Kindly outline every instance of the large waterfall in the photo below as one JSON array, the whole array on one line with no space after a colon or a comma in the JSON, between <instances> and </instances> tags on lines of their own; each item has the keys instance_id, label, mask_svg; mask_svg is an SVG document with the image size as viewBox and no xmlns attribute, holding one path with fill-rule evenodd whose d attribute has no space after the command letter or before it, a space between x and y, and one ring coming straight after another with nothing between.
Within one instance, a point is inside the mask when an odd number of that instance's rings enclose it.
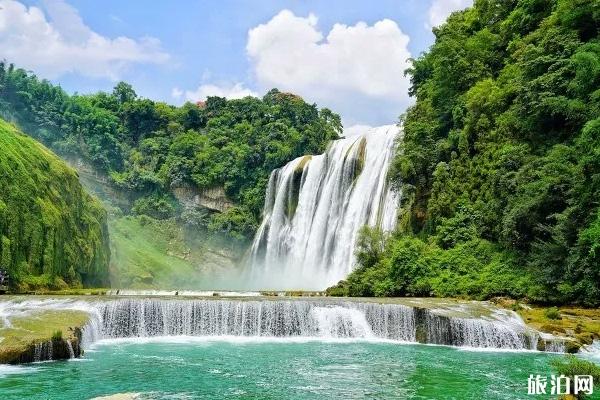
<instances>
[{"instance_id":1,"label":"large waterfall","mask_svg":"<svg viewBox=\"0 0 600 400\"><path fill-rule=\"evenodd\" d=\"M394 141L400 130L395 126L385 126L373 129L362 135L349 137L333 142L326 153L316 156L305 156L296 159L271 174L266 195L263 220L253 243L251 259L251 273L245 286L262 289L291 289L322 290L346 277L354 267L354 250L359 230L365 225L378 226L387 232L395 227L399 195L388 185L387 172L393 155Z\"/></svg>"}]
</instances>

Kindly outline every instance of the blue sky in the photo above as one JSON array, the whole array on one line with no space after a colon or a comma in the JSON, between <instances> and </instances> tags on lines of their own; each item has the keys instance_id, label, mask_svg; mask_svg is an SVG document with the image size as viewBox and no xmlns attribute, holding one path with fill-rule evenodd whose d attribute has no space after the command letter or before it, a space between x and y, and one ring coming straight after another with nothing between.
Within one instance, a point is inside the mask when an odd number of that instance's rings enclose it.
<instances>
[{"instance_id":1,"label":"blue sky","mask_svg":"<svg viewBox=\"0 0 600 400\"><path fill-rule=\"evenodd\" d=\"M411 101L406 94L408 83L402 72L407 65L406 59L425 51L433 40L431 26L440 24L451 11L469 6L469 0L372 0L296 0L286 1L260 0L183 1L155 2L105 0L101 2L87 0L0 0L0 47L4 53L2 57L62 85L67 91L85 93L111 89L118 80L130 82L141 96L180 105L184 100L200 100L208 95L222 95L233 98L250 94L262 96L267 89L274 86L297 93L308 101L329 107L342 115L345 125L393 123Z\"/></svg>"}]
</instances>

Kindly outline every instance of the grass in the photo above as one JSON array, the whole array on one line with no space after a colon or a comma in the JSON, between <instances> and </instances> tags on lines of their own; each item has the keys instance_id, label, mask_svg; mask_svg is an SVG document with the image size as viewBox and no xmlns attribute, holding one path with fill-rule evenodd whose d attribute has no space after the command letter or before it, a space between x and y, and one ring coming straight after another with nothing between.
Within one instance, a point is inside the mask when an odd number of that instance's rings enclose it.
<instances>
[{"instance_id":1,"label":"grass","mask_svg":"<svg viewBox=\"0 0 600 400\"><path fill-rule=\"evenodd\" d=\"M230 254L213 250L204 240L188 240L182 227L173 220L156 220L149 218L127 216L111 219L109 223L112 256L111 267L111 278L112 286L118 288L145 289L178 289L207 287L207 277L223 269L233 267L233 260Z\"/></svg>"},{"instance_id":2,"label":"grass","mask_svg":"<svg viewBox=\"0 0 600 400\"><path fill-rule=\"evenodd\" d=\"M64 296L98 296L105 295L111 289L105 288L72 288L68 289L56 290L43 289L34 291L29 291L25 294L36 295L41 295Z\"/></svg>"},{"instance_id":3,"label":"grass","mask_svg":"<svg viewBox=\"0 0 600 400\"><path fill-rule=\"evenodd\" d=\"M544 314L545 317L552 320L558 320L562 319L560 313L559 309L556 307L552 307L545 309Z\"/></svg>"},{"instance_id":4,"label":"grass","mask_svg":"<svg viewBox=\"0 0 600 400\"><path fill-rule=\"evenodd\" d=\"M561 358L557 358L552 361L552 365L557 372L570 378L571 386L571 394L575 393L575 389L574 380L575 376L592 376L594 383L600 382L600 367L592 362L578 358L572 355L569 355ZM576 396L564 396L565 399L573 398L574 399L580 399L587 398L587 395L580 393Z\"/></svg>"},{"instance_id":5,"label":"grass","mask_svg":"<svg viewBox=\"0 0 600 400\"><path fill-rule=\"evenodd\" d=\"M111 252L110 283L113 288L144 289L196 289L211 286L207 281L211 276L219 275L225 268L233 268L236 261L241 257L243 249L238 248L229 242L197 232L188 232L177 219L159 220L146 217L124 216L122 209L130 208L129 194L110 185L110 178L96 172L94 168L78 159L69 158L70 163L78 171L82 185L101 200L109 215L108 225Z\"/></svg>"},{"instance_id":6,"label":"grass","mask_svg":"<svg viewBox=\"0 0 600 400\"><path fill-rule=\"evenodd\" d=\"M10 322L11 326L7 327L4 324L0 331L0 363L9 361L17 355L27 350L34 344L57 339L74 339L73 328L85 326L89 318L88 314L84 311L68 310L61 310L59 311L50 311L36 312L26 315L10 318Z\"/></svg>"}]
</instances>

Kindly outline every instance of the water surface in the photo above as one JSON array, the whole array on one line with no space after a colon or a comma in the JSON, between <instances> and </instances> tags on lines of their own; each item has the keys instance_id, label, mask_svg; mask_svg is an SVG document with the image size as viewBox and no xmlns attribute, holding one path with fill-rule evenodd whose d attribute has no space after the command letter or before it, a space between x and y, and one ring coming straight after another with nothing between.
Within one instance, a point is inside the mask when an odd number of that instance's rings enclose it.
<instances>
[{"instance_id":1,"label":"water surface","mask_svg":"<svg viewBox=\"0 0 600 400\"><path fill-rule=\"evenodd\" d=\"M80 360L40 363L22 367L0 367L0 399L86 399L120 393L138 393L140 399L423 399L527 399L527 379L530 374L550 375L549 362L555 355L533 352L507 352L473 351L449 347L346 340L333 341L235 338L224 340L180 337L105 341L97 344Z\"/></svg>"}]
</instances>

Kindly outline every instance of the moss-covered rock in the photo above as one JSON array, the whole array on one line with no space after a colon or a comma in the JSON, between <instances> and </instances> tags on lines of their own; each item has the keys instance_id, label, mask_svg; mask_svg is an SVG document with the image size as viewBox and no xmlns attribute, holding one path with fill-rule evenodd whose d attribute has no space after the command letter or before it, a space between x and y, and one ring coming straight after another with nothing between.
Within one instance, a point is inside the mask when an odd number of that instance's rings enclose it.
<instances>
[{"instance_id":1,"label":"moss-covered rock","mask_svg":"<svg viewBox=\"0 0 600 400\"><path fill-rule=\"evenodd\" d=\"M82 311L72 310L46 311L26 313L17 317L10 318L9 325L4 324L0 328L0 363L8 363L15 364L39 361L65 359L79 357L82 353L81 347L82 327L89 321L89 315Z\"/></svg>"},{"instance_id":2,"label":"moss-covered rock","mask_svg":"<svg viewBox=\"0 0 600 400\"><path fill-rule=\"evenodd\" d=\"M519 308L518 313L529 326L539 331L567 338L565 342L565 351L569 353L575 353L579 351L581 347L592 344L593 341L600 338L600 309L568 307L553 307L549 308L528 306ZM556 314L560 315L560 319L554 318Z\"/></svg>"},{"instance_id":3,"label":"moss-covered rock","mask_svg":"<svg viewBox=\"0 0 600 400\"><path fill-rule=\"evenodd\" d=\"M288 196L287 209L287 215L289 219L293 218L298 204L299 199L299 195L302 183L302 178L305 169L308 164L311 160L313 156L305 155L296 166L293 172L293 176L289 183L290 184Z\"/></svg>"},{"instance_id":4,"label":"moss-covered rock","mask_svg":"<svg viewBox=\"0 0 600 400\"><path fill-rule=\"evenodd\" d=\"M13 288L24 291L42 287L60 290L69 287L94 286L104 286L108 284L109 247L106 214L100 203L83 190L75 171L42 145L21 133L13 126L0 119L0 267L9 271Z\"/></svg>"},{"instance_id":5,"label":"moss-covered rock","mask_svg":"<svg viewBox=\"0 0 600 400\"><path fill-rule=\"evenodd\" d=\"M351 178L354 182L356 180L364 168L365 161L366 157L366 146L367 142L365 136L358 141L353 144L353 145L349 147L344 156L345 162L351 163L352 170L352 174Z\"/></svg>"}]
</instances>

